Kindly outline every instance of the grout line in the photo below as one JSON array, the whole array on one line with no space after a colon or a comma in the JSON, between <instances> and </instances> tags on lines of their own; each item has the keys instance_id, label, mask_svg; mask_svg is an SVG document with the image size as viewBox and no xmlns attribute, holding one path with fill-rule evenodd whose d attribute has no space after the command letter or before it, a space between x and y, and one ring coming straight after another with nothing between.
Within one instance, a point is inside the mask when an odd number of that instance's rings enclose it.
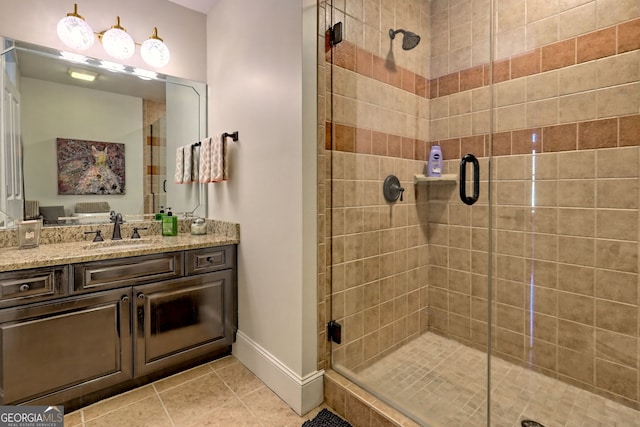
<instances>
[{"instance_id":1,"label":"grout line","mask_svg":"<svg viewBox=\"0 0 640 427\"><path fill-rule=\"evenodd\" d=\"M157 397L160 402L162 407L170 422L172 427L175 427L176 425L165 404L156 387L156 382L155 382L151 384L154 391Z\"/></svg>"}]
</instances>

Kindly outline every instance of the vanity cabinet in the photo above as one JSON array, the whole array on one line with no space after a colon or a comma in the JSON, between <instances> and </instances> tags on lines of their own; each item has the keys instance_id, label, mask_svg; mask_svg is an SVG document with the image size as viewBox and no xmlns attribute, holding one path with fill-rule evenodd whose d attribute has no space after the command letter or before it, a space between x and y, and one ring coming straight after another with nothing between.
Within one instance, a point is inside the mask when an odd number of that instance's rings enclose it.
<instances>
[{"instance_id":1,"label":"vanity cabinet","mask_svg":"<svg viewBox=\"0 0 640 427\"><path fill-rule=\"evenodd\" d=\"M132 345L130 327L130 289L124 289L97 293L74 298L70 298L0 310L1 380L3 405L35 400L48 401L48 396L55 396L54 401L61 402L73 397L105 388L129 379L132 373L131 356Z\"/></svg>"},{"instance_id":2,"label":"vanity cabinet","mask_svg":"<svg viewBox=\"0 0 640 427\"><path fill-rule=\"evenodd\" d=\"M235 245L220 247L163 253L74 264L46 269L34 269L0 274L0 289L13 289L24 283L39 283L34 289L42 289L46 296L33 296L44 299L32 304L18 304L0 310L0 370L1 404L58 405L112 388L140 385L152 376L162 375L173 368L211 357L229 350L234 338L237 315L235 262Z\"/></svg>"}]
</instances>

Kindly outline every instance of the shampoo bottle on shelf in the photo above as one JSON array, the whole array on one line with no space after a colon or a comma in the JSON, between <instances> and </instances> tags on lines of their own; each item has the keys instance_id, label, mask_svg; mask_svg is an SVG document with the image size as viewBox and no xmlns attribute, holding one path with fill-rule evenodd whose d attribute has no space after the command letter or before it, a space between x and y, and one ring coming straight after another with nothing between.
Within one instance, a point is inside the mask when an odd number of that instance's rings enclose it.
<instances>
[{"instance_id":1,"label":"shampoo bottle on shelf","mask_svg":"<svg viewBox=\"0 0 640 427\"><path fill-rule=\"evenodd\" d=\"M172 211L171 213L171 208L167 208L167 212L162 218L162 236L177 236L178 230L177 217L173 216Z\"/></svg>"},{"instance_id":2,"label":"shampoo bottle on shelf","mask_svg":"<svg viewBox=\"0 0 640 427\"><path fill-rule=\"evenodd\" d=\"M427 176L432 177L440 177L442 174L442 155L441 150L439 145L435 145L431 147L431 148L427 166Z\"/></svg>"}]
</instances>

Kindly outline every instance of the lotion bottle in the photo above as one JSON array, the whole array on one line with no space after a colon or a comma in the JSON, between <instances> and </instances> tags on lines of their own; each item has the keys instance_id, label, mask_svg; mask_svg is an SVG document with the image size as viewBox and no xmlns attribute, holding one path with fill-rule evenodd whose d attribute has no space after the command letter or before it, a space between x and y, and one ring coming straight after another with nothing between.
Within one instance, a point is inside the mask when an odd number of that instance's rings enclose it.
<instances>
[{"instance_id":1,"label":"lotion bottle","mask_svg":"<svg viewBox=\"0 0 640 427\"><path fill-rule=\"evenodd\" d=\"M427 176L432 177L440 177L442 173L442 156L441 149L439 145L435 145L431 147L431 148L427 166Z\"/></svg>"},{"instance_id":2,"label":"lotion bottle","mask_svg":"<svg viewBox=\"0 0 640 427\"><path fill-rule=\"evenodd\" d=\"M167 213L162 218L162 236L177 236L178 232L177 217L173 216L172 211L171 213L171 208L167 208Z\"/></svg>"}]
</instances>

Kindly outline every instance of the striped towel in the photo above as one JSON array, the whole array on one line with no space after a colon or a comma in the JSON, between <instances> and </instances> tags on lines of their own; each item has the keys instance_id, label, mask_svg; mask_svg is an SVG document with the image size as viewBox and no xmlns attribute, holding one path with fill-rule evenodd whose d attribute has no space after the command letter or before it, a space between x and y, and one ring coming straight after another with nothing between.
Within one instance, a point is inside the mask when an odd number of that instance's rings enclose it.
<instances>
[{"instance_id":1,"label":"striped towel","mask_svg":"<svg viewBox=\"0 0 640 427\"><path fill-rule=\"evenodd\" d=\"M211 181L211 145L212 139L207 137L201 142L200 153L199 176L199 181L202 183L207 183Z\"/></svg>"},{"instance_id":2,"label":"striped towel","mask_svg":"<svg viewBox=\"0 0 640 427\"><path fill-rule=\"evenodd\" d=\"M184 152L183 147L178 147L176 151L176 164L175 179L175 183L179 184L184 183Z\"/></svg>"}]
</instances>

